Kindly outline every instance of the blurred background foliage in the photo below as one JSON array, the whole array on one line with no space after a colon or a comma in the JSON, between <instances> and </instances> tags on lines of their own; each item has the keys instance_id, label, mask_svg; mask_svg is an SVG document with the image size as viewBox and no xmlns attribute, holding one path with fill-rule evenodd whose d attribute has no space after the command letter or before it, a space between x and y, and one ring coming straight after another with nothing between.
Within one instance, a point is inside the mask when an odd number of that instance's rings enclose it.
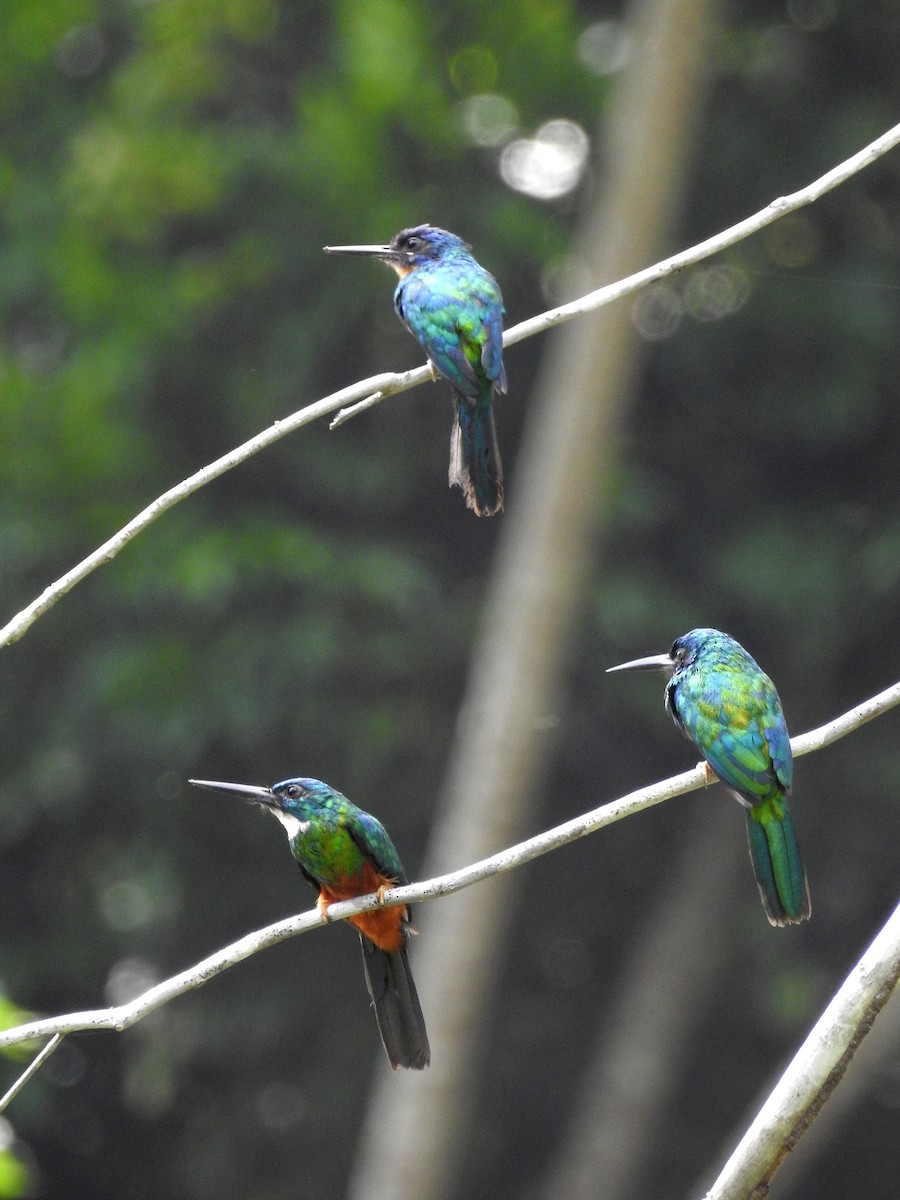
<instances>
[{"instance_id":1,"label":"blurred background foliage","mask_svg":"<svg viewBox=\"0 0 900 1200\"><path fill-rule=\"evenodd\" d=\"M602 121L610 88L630 49L618 5L555 0L331 0L5 0L0 19L0 586L5 620L168 486L285 414L357 378L421 361L390 309L391 278L376 266L325 259L322 244L379 240L424 219L459 231L501 281L511 323L592 286L566 254L577 214L603 177ZM188 775L262 783L300 772L323 777L384 819L415 878L446 757L500 520L476 522L445 484L450 406L443 387L427 387L388 401L332 434L325 423L302 430L170 513L3 652L0 826L3 890L0 979L12 1002L47 1014L117 1002L247 931L310 903L273 822L185 787ZM632 313L647 350L622 448L613 520L598 546L589 613L579 629L544 814L546 826L694 761L661 712L662 686L603 678L603 665L665 648L691 625L715 624L739 636L776 678L794 731L823 721L897 678L900 559L898 360L900 157L895 153L810 209L636 299ZM338 1195L369 1081L383 1066L351 936L337 929L262 955L119 1037L71 1039L14 1103L0 1132L0 1194L109 1198ZM704 997L678 1104L647 1154L643 1194L681 1194L717 1154L783 1055L797 1042L896 899L898 753L889 718L797 766L796 812L813 891L814 922L782 935L766 927L744 859L729 902L726 962ZM458 1195L529 1196L560 1132L583 1054L673 847L722 796L712 793L681 800L528 868L528 909L507 961ZM809 181L895 123L900 106L894 5L815 0L732 3L709 64L713 82L673 252ZM819 1154L806 1194L880 1196L896 1162L897 1056L886 1062L844 1136ZM542 345L534 338L508 352L509 394L498 410L510 504L541 480L516 476L516 445Z\"/></svg>"}]
</instances>

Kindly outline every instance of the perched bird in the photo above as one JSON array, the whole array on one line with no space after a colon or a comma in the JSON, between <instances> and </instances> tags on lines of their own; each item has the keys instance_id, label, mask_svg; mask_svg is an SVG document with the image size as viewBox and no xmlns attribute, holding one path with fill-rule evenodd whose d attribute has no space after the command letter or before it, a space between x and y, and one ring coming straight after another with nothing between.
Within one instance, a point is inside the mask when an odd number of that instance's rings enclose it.
<instances>
[{"instance_id":1,"label":"perched bird","mask_svg":"<svg viewBox=\"0 0 900 1200\"><path fill-rule=\"evenodd\" d=\"M506 392L506 378L502 358L502 333L503 301L497 281L473 258L466 243L454 234L426 223L400 231L388 245L327 246L325 252L373 256L388 263L400 278L394 293L394 306L398 316L424 349L435 375L443 376L452 387L455 417L451 433L449 484L461 487L468 506L479 516L491 516L503 508L503 479L492 406L494 392Z\"/></svg>"},{"instance_id":2,"label":"perched bird","mask_svg":"<svg viewBox=\"0 0 900 1200\"><path fill-rule=\"evenodd\" d=\"M678 728L695 745L715 774L745 808L751 860L769 923L778 926L800 922L811 915L808 885L788 804L792 783L792 756L789 736L775 685L738 641L715 629L694 629L676 640L669 653L638 659L613 667L609 671L650 668L660 668L671 675L665 690L665 706Z\"/></svg>"},{"instance_id":3,"label":"perched bird","mask_svg":"<svg viewBox=\"0 0 900 1200\"><path fill-rule=\"evenodd\" d=\"M318 891L318 907L326 919L329 904L371 893L377 893L408 882L395 848L381 823L323 782L309 778L294 778L266 787L190 779L194 786L243 795L271 811L285 828L292 853L303 874ZM371 910L349 918L360 934L366 978L383 1044L392 1067L424 1068L430 1063L430 1049L424 1021L410 967L407 950L410 910L405 905Z\"/></svg>"}]
</instances>

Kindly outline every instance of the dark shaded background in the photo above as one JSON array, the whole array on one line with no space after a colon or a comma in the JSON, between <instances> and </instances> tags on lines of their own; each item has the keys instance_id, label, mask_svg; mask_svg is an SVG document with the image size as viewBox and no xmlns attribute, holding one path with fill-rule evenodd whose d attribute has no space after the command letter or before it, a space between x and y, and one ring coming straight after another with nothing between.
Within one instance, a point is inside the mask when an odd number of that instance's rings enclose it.
<instances>
[{"instance_id":1,"label":"dark shaded background","mask_svg":"<svg viewBox=\"0 0 900 1200\"><path fill-rule=\"evenodd\" d=\"M358 378L422 359L390 310L391 279L375 266L325 259L324 242L378 241L424 218L461 232L502 283L511 323L559 300L570 235L604 168L595 148L576 188L548 201L514 190L497 169L502 143L562 116L595 135L612 86L590 49L616 33L617 6L503 0L487 9L462 2L234 0L7 0L0 21L0 583L4 621L171 484L297 407ZM264 783L298 772L323 777L383 818L415 878L448 748L500 520L476 521L445 486L449 404L442 386L397 396L332 434L325 423L304 429L171 512L3 652L0 980L13 1003L48 1015L115 1002L311 900L273 822L185 785L188 775ZM694 762L662 712L662 681L605 679L601 667L667 646L691 625L713 624L736 634L776 678L794 732L819 724L898 677L900 418L896 404L900 159L895 153L820 202L637 302L635 319L649 342L617 478L614 520L597 546L590 615L579 630L541 828ZM29 1195L104 1198L340 1195L372 1073L386 1070L364 992L354 935L337 928L262 954L123 1035L72 1038L9 1110L11 1146L27 1166ZM744 854L740 813L729 813L736 865L733 888L707 915L726 945L702 995L666 1121L650 1144L635 1195L684 1195L717 1155L897 900L897 732L890 716L796 766L796 811L813 894L814 921L781 934L766 926ZM616 980L667 876L674 849L691 843L721 795L710 792L673 802L526 868L528 902L502 974L458 1195L530 1196L563 1135L586 1046L609 1015ZM819 175L895 123L900 107L894 6L796 0L730 6L710 64L714 79L673 251L730 224ZM897 1048L803 1181L803 1195L880 1197L896 1168ZM535 337L507 353L510 392L498 414L511 505L534 481L516 475L516 442L544 340ZM498 146L474 145L462 106L484 93L505 96L515 124ZM691 886L702 890L709 862L699 856Z\"/></svg>"}]
</instances>

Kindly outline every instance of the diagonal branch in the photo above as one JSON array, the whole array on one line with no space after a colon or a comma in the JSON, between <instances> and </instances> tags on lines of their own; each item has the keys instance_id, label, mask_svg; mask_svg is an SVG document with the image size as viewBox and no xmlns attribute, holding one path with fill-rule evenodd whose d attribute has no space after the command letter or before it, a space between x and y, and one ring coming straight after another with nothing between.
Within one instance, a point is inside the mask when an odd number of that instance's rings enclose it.
<instances>
[{"instance_id":1,"label":"diagonal branch","mask_svg":"<svg viewBox=\"0 0 900 1200\"><path fill-rule=\"evenodd\" d=\"M23 1088L27 1082L31 1079L60 1045L65 1035L60 1032L53 1035L35 1056L26 1068L0 1099L0 1112L4 1111L8 1105Z\"/></svg>"},{"instance_id":2,"label":"diagonal branch","mask_svg":"<svg viewBox=\"0 0 900 1200\"><path fill-rule=\"evenodd\" d=\"M129 542L166 511L224 473L299 428L339 409L332 428L390 395L405 391L434 378L428 365L404 372L378 374L327 396L284 418L163 493L104 543L48 587L0 630L0 647L14 643L63 596L96 569L114 558ZM504 346L509 346L573 318L599 308L726 249L787 214L809 204L858 173L900 143L899 124L807 186L787 196L775 199L760 211L715 236L620 281L531 318L505 331Z\"/></svg>"},{"instance_id":3,"label":"diagonal branch","mask_svg":"<svg viewBox=\"0 0 900 1200\"><path fill-rule=\"evenodd\" d=\"M704 1200L755 1200L769 1195L769 1183L787 1155L807 1130L842 1079L858 1047L894 991L900 978L900 909L899 905L832 999L761 1108L706 1196Z\"/></svg>"},{"instance_id":4,"label":"diagonal branch","mask_svg":"<svg viewBox=\"0 0 900 1200\"><path fill-rule=\"evenodd\" d=\"M502 872L509 871L646 808L708 785L705 762L690 770L638 790L464 868L426 881L390 890L381 902L375 894L329 905L329 921L339 920L380 906L429 902ZM91 1030L115 1030L119 1033L177 996L202 985L239 962L276 943L326 924L317 908L276 922L249 934L184 971L155 985L134 999L121 1005L32 1021L0 1032L0 1048L29 1040ZM900 681L830 722L791 740L793 753L797 756L819 750L900 704Z\"/></svg>"}]
</instances>

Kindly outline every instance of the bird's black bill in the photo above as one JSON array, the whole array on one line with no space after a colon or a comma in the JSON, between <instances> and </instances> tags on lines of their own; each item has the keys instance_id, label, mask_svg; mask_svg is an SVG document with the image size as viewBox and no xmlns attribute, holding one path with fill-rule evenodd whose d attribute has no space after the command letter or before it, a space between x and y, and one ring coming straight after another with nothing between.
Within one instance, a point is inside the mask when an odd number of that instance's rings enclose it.
<instances>
[{"instance_id":1,"label":"bird's black bill","mask_svg":"<svg viewBox=\"0 0 900 1200\"><path fill-rule=\"evenodd\" d=\"M670 655L668 653L648 656L629 661L606 669L606 673L629 670L645 670L654 669L671 670L674 664Z\"/></svg>"},{"instance_id":2,"label":"bird's black bill","mask_svg":"<svg viewBox=\"0 0 900 1200\"><path fill-rule=\"evenodd\" d=\"M270 788L257 786L205 780L189 779L188 782L192 785L204 789L241 795L245 798L255 800L263 804L272 805L274 798Z\"/></svg>"}]
</instances>

